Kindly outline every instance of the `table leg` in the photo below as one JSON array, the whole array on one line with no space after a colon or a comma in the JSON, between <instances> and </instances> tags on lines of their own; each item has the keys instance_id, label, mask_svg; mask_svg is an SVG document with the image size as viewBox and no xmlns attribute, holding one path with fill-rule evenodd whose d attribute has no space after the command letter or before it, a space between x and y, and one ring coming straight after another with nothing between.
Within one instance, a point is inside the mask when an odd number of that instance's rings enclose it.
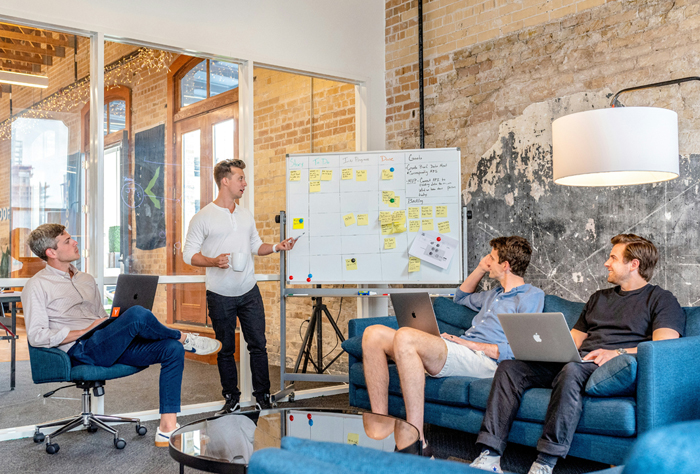
<instances>
[{"instance_id":1,"label":"table leg","mask_svg":"<svg viewBox=\"0 0 700 474\"><path fill-rule=\"evenodd\" d=\"M184 474L184 464L180 463L180 474Z\"/></svg>"},{"instance_id":2,"label":"table leg","mask_svg":"<svg viewBox=\"0 0 700 474\"><path fill-rule=\"evenodd\" d=\"M15 387L15 378L16 342L16 338L13 337L11 341L11 365L10 384L11 392ZM17 303L13 302L11 305L11 319L12 333L16 335L16 307Z\"/></svg>"}]
</instances>

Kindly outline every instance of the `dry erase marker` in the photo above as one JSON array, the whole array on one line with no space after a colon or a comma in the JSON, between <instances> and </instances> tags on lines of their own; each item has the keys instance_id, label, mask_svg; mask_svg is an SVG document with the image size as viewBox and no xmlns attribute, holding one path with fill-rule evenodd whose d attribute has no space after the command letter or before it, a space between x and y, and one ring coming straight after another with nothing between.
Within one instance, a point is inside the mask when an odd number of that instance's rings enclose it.
<instances>
[{"instance_id":1,"label":"dry erase marker","mask_svg":"<svg viewBox=\"0 0 700 474\"><path fill-rule=\"evenodd\" d=\"M305 234L305 232L302 233L302 234L295 238L293 238L294 242L296 242L299 238Z\"/></svg>"}]
</instances>

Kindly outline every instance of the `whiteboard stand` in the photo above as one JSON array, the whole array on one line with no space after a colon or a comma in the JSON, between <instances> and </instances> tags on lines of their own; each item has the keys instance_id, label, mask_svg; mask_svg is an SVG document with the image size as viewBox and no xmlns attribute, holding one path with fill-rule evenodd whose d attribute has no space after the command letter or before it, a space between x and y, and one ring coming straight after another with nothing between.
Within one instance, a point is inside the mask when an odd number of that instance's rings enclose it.
<instances>
[{"instance_id":1,"label":"whiteboard stand","mask_svg":"<svg viewBox=\"0 0 700 474\"><path fill-rule=\"evenodd\" d=\"M302 381L342 383L342 386L332 386L298 392L300 396L306 392L314 392L315 396L338 394L347 392L349 379L348 375L334 375L322 373L286 373L286 297L344 297L367 298L387 297L393 293L416 293L416 288L381 288L381 294L375 295L358 295L358 288L287 288L286 281L286 267L285 252L280 252L280 390L271 396L271 402L276 403L285 399L291 402L295 401L295 381ZM451 296L455 290L455 286L450 287L420 288L434 296ZM280 224L280 241L286 240L286 214L284 210L274 220ZM462 207L462 222L463 242L466 247L467 235L467 209ZM464 260L462 280L455 285L458 285L464 280L467 268L465 255Z\"/></svg>"}]
</instances>

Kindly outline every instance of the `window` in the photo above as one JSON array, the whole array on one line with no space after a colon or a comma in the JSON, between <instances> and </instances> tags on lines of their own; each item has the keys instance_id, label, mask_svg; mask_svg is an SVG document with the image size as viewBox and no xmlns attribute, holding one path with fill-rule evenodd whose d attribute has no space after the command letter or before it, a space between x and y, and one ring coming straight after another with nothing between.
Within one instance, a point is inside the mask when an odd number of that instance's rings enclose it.
<instances>
[{"instance_id":1,"label":"window","mask_svg":"<svg viewBox=\"0 0 700 474\"><path fill-rule=\"evenodd\" d=\"M188 106L206 99L234 89L238 87L238 64L212 60L200 60L183 75L179 81L180 99L180 108Z\"/></svg>"}]
</instances>

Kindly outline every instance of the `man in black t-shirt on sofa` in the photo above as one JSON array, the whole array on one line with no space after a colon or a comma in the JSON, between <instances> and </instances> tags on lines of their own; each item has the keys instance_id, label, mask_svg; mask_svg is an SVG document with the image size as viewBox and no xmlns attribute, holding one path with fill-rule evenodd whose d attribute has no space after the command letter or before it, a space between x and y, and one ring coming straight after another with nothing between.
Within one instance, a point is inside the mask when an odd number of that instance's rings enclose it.
<instances>
[{"instance_id":1,"label":"man in black t-shirt on sofa","mask_svg":"<svg viewBox=\"0 0 700 474\"><path fill-rule=\"evenodd\" d=\"M672 339L682 336L685 326L685 314L672 293L648 282L658 261L658 251L651 241L632 234L620 234L611 239L613 246L605 266L608 271L608 282L618 286L598 291L590 297L571 333L583 358L596 363L550 363L513 360L503 361L496 371L477 443L482 445L482 453L470 466L500 473L500 456L504 450L512 423L518 411L523 393L530 388L553 388L545 419L543 433L537 444L538 456L528 474L550 474L558 459L567 455L582 412L584 386L595 369L621 354L636 354L639 342Z\"/></svg>"}]
</instances>

